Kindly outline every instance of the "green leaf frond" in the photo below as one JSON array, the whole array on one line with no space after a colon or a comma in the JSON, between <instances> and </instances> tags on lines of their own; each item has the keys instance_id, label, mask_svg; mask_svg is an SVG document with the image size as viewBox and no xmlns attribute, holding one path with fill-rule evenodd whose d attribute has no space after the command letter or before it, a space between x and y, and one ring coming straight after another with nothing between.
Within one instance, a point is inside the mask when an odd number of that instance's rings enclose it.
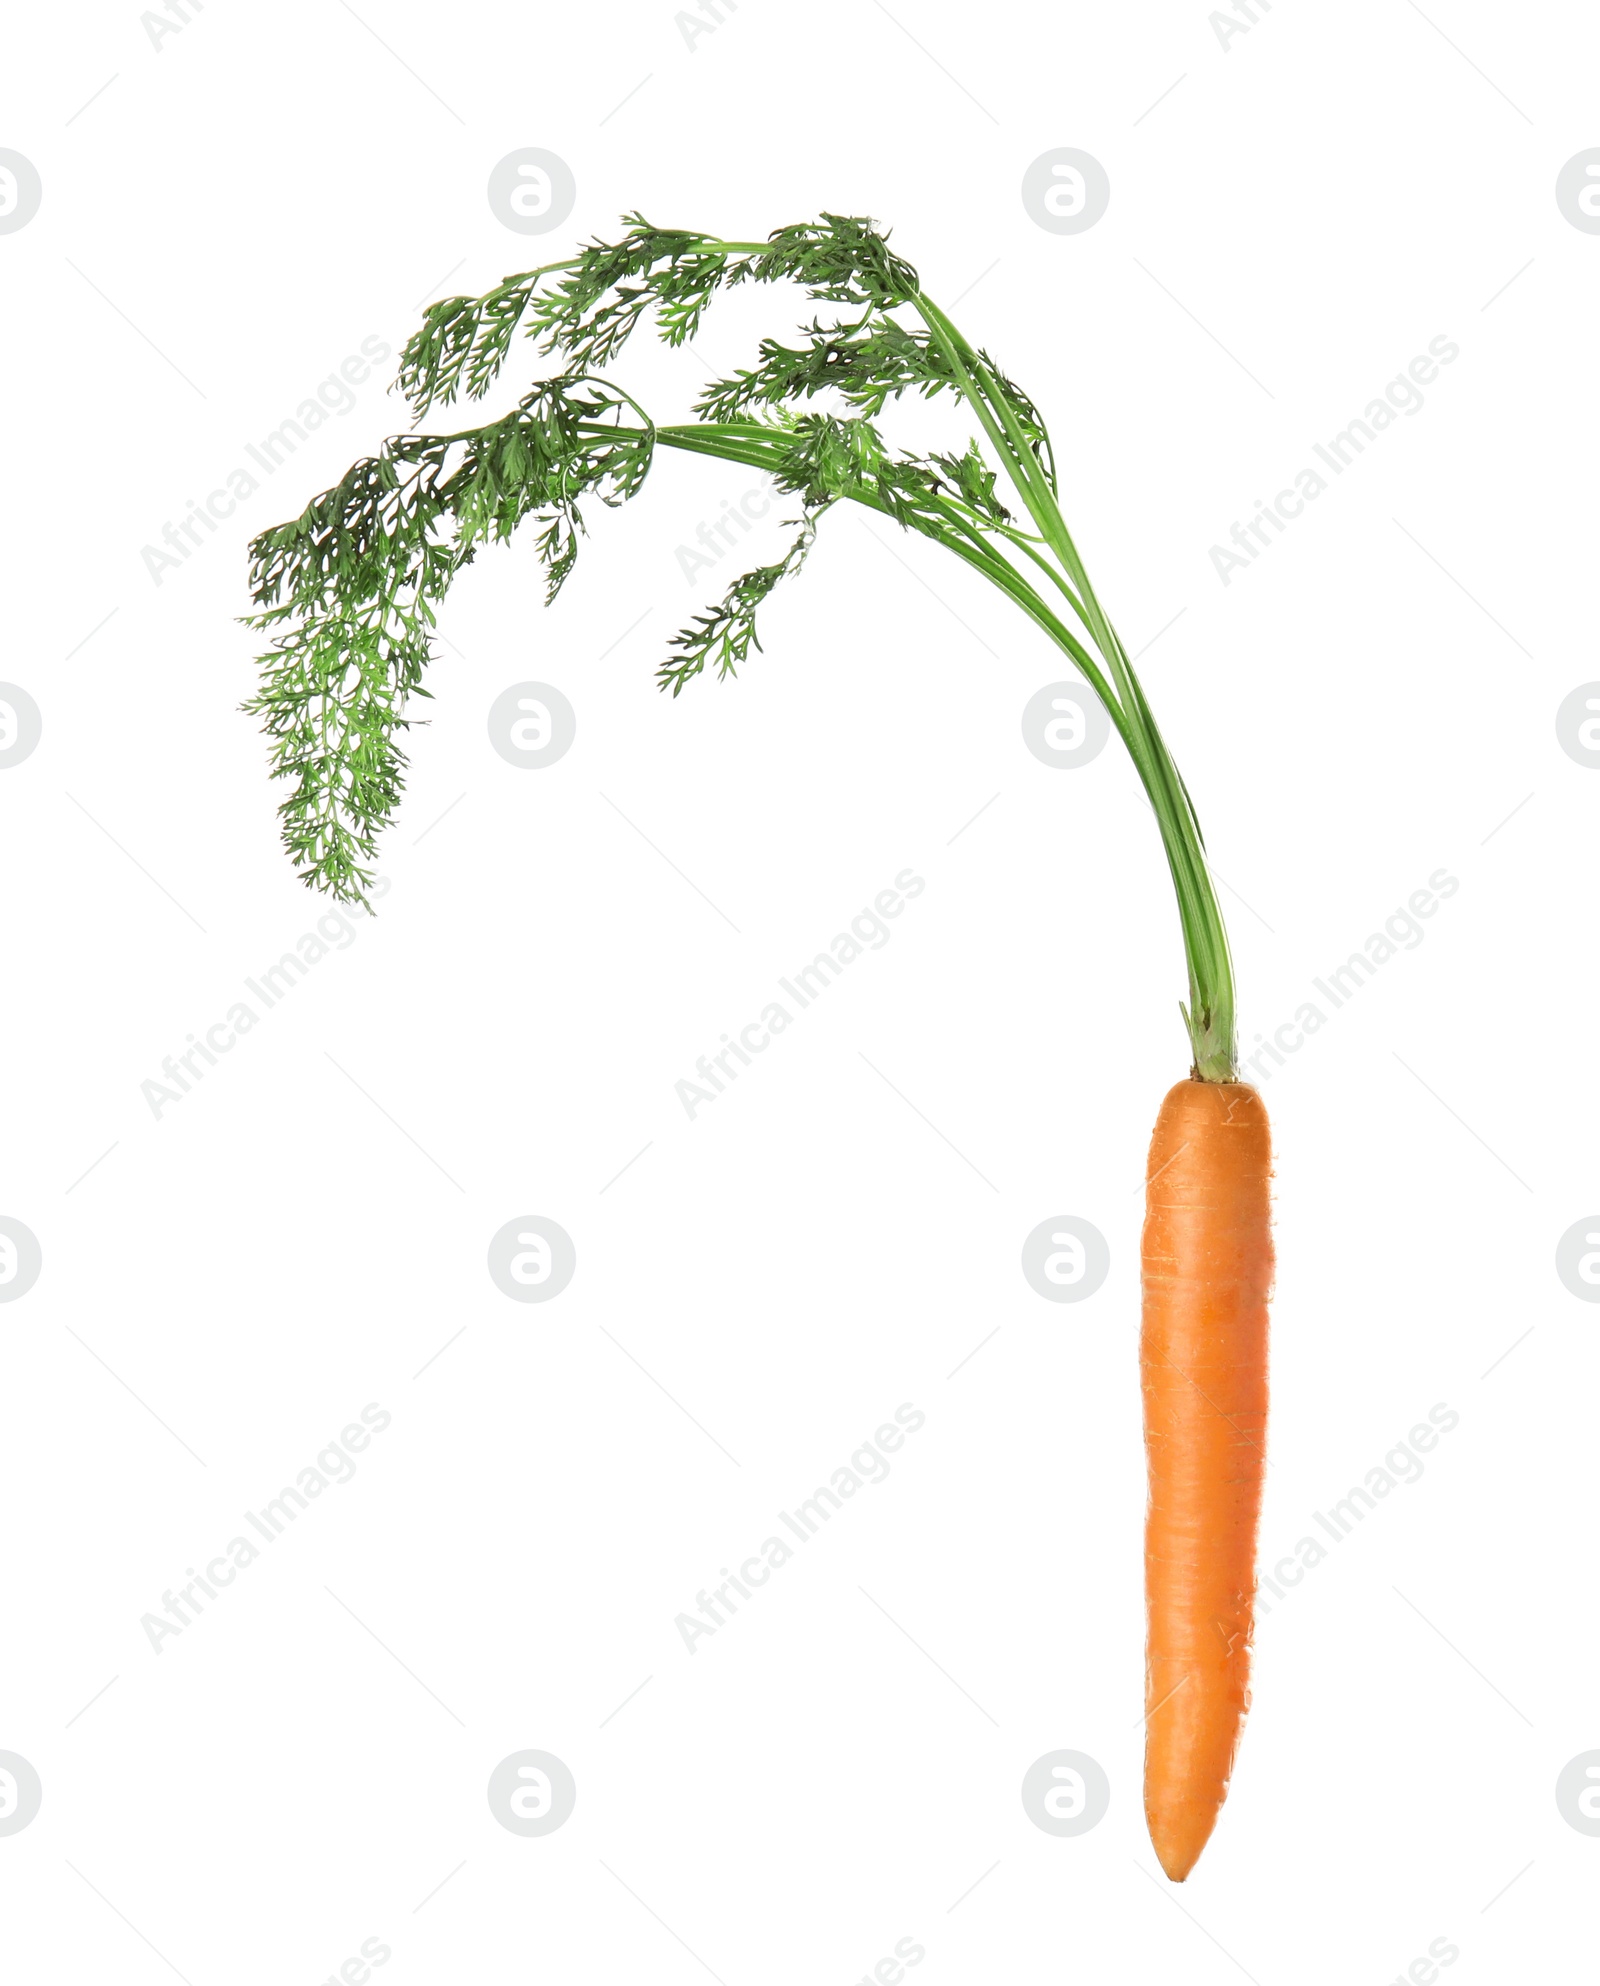
<instances>
[{"instance_id":1,"label":"green leaf frond","mask_svg":"<svg viewBox=\"0 0 1600 1986\"><path fill-rule=\"evenodd\" d=\"M955 385L955 372L926 333L903 327L893 319L871 315L853 324L825 326L814 322L806 331L806 345L794 349L770 338L761 343L758 365L712 384L696 403L696 414L707 421L728 421L758 409L780 406L833 389L850 405L872 418L881 413L886 403L909 389L931 396Z\"/></svg>"},{"instance_id":2,"label":"green leaf frond","mask_svg":"<svg viewBox=\"0 0 1600 1986\"><path fill-rule=\"evenodd\" d=\"M498 375L520 325L546 356L562 355L584 369L604 367L617 356L647 311L654 309L661 338L674 347L693 337L717 289L747 282L797 281L813 299L880 311L911 300L917 289L916 271L890 250L886 238L865 219L824 214L819 221L779 229L764 243L728 243L698 232L657 229L640 214L626 215L627 231L617 243L590 243L569 260L506 278L482 298L455 297L433 305L402 353L398 383L419 418L436 402L481 398Z\"/></svg>"},{"instance_id":3,"label":"green leaf frond","mask_svg":"<svg viewBox=\"0 0 1600 1986\"><path fill-rule=\"evenodd\" d=\"M286 846L309 883L344 899L364 900L378 835L389 824L403 792L410 699L422 694L437 603L482 544L505 541L530 516L537 522L536 546L552 600L576 561L586 496L613 507L635 494L651 466L655 429L620 426L618 415L638 412L629 396L581 375L541 383L507 416L465 436L396 436L309 505L298 519L262 533L251 545L252 625L273 632L258 692L243 708L260 718L271 742L272 773L293 783L279 809Z\"/></svg>"},{"instance_id":4,"label":"green leaf frond","mask_svg":"<svg viewBox=\"0 0 1600 1986\"><path fill-rule=\"evenodd\" d=\"M565 261L509 277L484 295L435 303L402 353L398 382L419 419L434 403L481 399L500 375L519 335L560 366L502 419L454 434L396 436L288 523L263 533L252 545L253 624L272 632L259 692L247 706L269 734L274 774L291 782L280 810L286 844L309 883L343 898L364 898L377 843L402 796L413 698L423 696L436 609L454 577L484 543L505 541L529 519L551 598L571 573L585 527L584 503L621 504L638 491L662 445L763 471L800 506L785 555L735 578L722 599L679 632L657 676L675 697L699 674L734 675L759 643L756 617L777 586L805 563L823 515L841 500L857 503L949 550L1009 597L1071 660L1105 705L1152 803L1177 895L1189 968L1188 1020L1197 1075L1220 1080L1235 1069L1232 963L1194 809L1119 637L1100 604L1060 511L1057 460L1040 409L987 352L969 344L870 220L827 213L752 242L659 228L634 212L616 242L591 241ZM753 362L703 389L691 423L659 427L606 373L647 317L669 347L691 340L721 290L787 282L833 312L801 326L796 344L766 338ZM875 423L908 393L929 397L957 395L981 432L962 452L896 453Z\"/></svg>"},{"instance_id":5,"label":"green leaf frond","mask_svg":"<svg viewBox=\"0 0 1600 1986\"><path fill-rule=\"evenodd\" d=\"M681 652L659 664L657 682L676 697L693 677L710 665L721 679L733 676L752 648L761 648L756 629L757 610L782 580L800 570L815 540L817 520L829 506L826 501L807 508L799 523L799 531L782 560L744 572L732 583L719 604L694 618L672 641L671 647Z\"/></svg>"}]
</instances>

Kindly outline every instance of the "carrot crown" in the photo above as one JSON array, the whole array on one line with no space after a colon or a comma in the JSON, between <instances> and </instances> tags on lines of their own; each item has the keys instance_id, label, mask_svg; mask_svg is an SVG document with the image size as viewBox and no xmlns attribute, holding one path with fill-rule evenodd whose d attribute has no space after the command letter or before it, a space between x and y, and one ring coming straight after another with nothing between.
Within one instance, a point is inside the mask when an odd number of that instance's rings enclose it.
<instances>
[{"instance_id":1,"label":"carrot crown","mask_svg":"<svg viewBox=\"0 0 1600 1986\"><path fill-rule=\"evenodd\" d=\"M573 569L590 501L614 507L638 492L661 446L761 469L797 502L796 535L783 559L745 573L675 637L658 679L675 696L708 666L726 678L757 648L756 613L770 592L803 563L823 514L846 499L937 542L994 583L1068 655L1101 700L1128 751L1154 811L1178 899L1190 983L1185 1015L1197 1078L1228 1081L1236 1075L1233 979L1228 944L1195 813L1122 644L1096 595L1061 514L1054 449L1036 404L922 292L916 272L869 221L827 214L750 243L655 227L635 213L618 242L590 244L570 259L434 305L403 351L398 382L419 420L434 404L481 398L498 376L519 333L564 368L534 385L510 414L474 429L394 436L290 522L265 531L251 545L252 625L273 632L258 693L245 705L272 739L272 774L293 783L279 809L285 843L308 884L345 901L366 901L377 844L402 798L411 699L423 695L438 601L479 548L531 519L551 598ZM690 423L660 426L605 372L648 312L667 345L686 343L719 289L788 280L844 316L803 326L794 345L764 339L754 364L705 388ZM961 454L893 451L876 424L886 405L908 391L959 396L982 429ZM1025 514L1019 518L996 493L1001 471ZM827 391L843 412L799 411Z\"/></svg>"}]
</instances>

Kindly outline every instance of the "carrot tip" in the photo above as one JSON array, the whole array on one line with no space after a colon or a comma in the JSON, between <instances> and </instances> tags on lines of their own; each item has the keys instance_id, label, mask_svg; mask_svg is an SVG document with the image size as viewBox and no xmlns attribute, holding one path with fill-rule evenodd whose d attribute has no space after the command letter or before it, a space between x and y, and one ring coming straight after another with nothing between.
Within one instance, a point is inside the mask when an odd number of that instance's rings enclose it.
<instances>
[{"instance_id":1,"label":"carrot tip","mask_svg":"<svg viewBox=\"0 0 1600 1986\"><path fill-rule=\"evenodd\" d=\"M1169 1882L1180 1883L1185 1880L1199 1858L1205 1843L1164 1843L1152 1837L1158 1861Z\"/></svg>"},{"instance_id":2,"label":"carrot tip","mask_svg":"<svg viewBox=\"0 0 1600 1986\"><path fill-rule=\"evenodd\" d=\"M1146 1817L1151 1843L1164 1873L1173 1884L1183 1882L1199 1860L1212 1835L1222 1802L1218 1799L1214 1804L1187 1802L1179 1809L1156 1814L1146 1805Z\"/></svg>"}]
</instances>

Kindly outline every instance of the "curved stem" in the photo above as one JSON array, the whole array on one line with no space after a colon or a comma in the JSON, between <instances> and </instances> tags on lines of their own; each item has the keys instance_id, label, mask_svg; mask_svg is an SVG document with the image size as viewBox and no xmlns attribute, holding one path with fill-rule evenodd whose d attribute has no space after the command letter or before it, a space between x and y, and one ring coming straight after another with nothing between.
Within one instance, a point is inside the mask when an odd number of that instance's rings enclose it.
<instances>
[{"instance_id":1,"label":"curved stem","mask_svg":"<svg viewBox=\"0 0 1600 1986\"><path fill-rule=\"evenodd\" d=\"M937 502L943 525L912 512L909 525L955 554L1006 593L1073 661L1099 697L1131 757L1156 817L1177 900L1186 956L1190 998L1183 1014L1192 1044L1194 1076L1217 1082L1237 1079L1235 996L1230 948L1195 812L1128 655L1095 593L1048 481L1004 393L937 307L919 299L928 324L1055 561L1045 558L1023 533L1003 534L1050 577L1099 653L1098 661L1013 564L998 552L991 536L955 502ZM784 433L758 421L732 421L657 428L657 443L778 474L783 467ZM904 522L869 486L848 493L862 506Z\"/></svg>"},{"instance_id":2,"label":"curved stem","mask_svg":"<svg viewBox=\"0 0 1600 1986\"><path fill-rule=\"evenodd\" d=\"M1116 699L1107 701L1108 712L1119 708L1125 721L1118 725L1155 812L1174 884L1184 938L1190 993L1185 1019L1192 1042L1194 1075L1203 1080L1235 1080L1237 1071L1234 983L1230 950L1195 811L1122 643L1101 606L1059 508L1049 473L1037 458L1006 391L940 308L919 293L914 302L1039 530L1077 590L1075 606L1117 689Z\"/></svg>"}]
</instances>

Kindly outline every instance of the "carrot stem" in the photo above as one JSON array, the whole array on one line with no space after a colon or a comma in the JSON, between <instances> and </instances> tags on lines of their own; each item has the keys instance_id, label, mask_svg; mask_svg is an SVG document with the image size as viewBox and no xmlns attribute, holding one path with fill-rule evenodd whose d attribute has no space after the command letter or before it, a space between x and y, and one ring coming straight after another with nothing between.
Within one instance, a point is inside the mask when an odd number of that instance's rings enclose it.
<instances>
[{"instance_id":1,"label":"carrot stem","mask_svg":"<svg viewBox=\"0 0 1600 1986\"><path fill-rule=\"evenodd\" d=\"M1231 954L1195 811L1123 646L1100 603L1060 511L1054 483L1021 428L1009 396L991 369L940 309L919 291L914 304L952 366L960 390L975 410L1041 536L1054 551L1081 599L1080 616L1116 687L1114 700L1098 680L1093 683L1117 724L1157 818L1178 901L1191 995L1183 1016L1191 1038L1195 1078L1228 1083L1237 1077L1235 998Z\"/></svg>"}]
</instances>

